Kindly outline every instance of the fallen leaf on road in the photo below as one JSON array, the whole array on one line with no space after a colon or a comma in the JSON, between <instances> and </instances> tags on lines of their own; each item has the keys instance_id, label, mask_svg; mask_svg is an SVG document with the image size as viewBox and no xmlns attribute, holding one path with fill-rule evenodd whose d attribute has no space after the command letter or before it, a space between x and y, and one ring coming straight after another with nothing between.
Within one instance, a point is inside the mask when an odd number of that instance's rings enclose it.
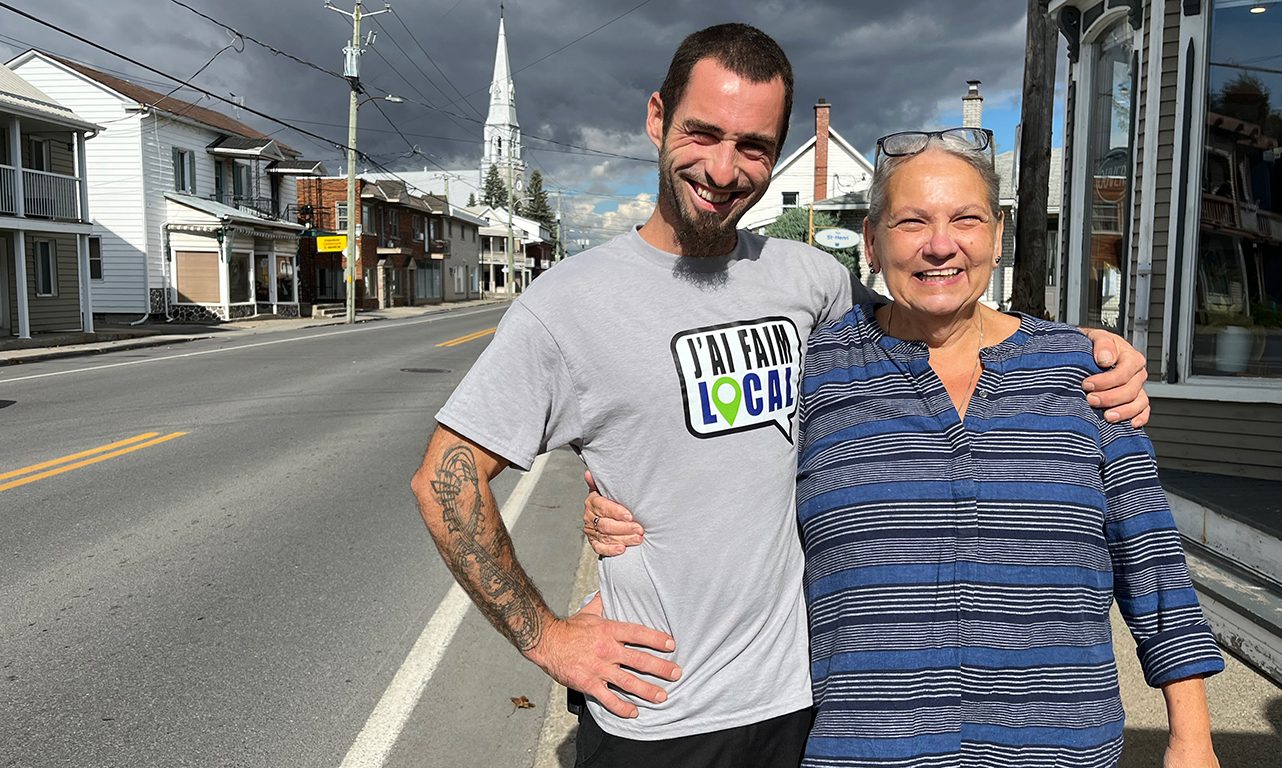
<instances>
[{"instance_id":1,"label":"fallen leaf on road","mask_svg":"<svg viewBox=\"0 0 1282 768\"><path fill-rule=\"evenodd\" d=\"M513 713L518 709L530 709L535 708L535 704L529 700L526 696L517 696L510 699L514 706Z\"/></svg>"}]
</instances>

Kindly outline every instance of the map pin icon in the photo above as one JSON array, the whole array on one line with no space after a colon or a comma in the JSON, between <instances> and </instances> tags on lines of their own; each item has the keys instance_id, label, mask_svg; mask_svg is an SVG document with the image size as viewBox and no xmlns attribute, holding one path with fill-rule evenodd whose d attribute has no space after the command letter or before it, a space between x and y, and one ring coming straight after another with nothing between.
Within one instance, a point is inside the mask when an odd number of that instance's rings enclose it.
<instances>
[{"instance_id":1,"label":"map pin icon","mask_svg":"<svg viewBox=\"0 0 1282 768\"><path fill-rule=\"evenodd\" d=\"M726 376L719 379L712 385L713 401L718 411L729 425L733 426L734 422L738 415L742 399L742 388L734 378Z\"/></svg>"}]
</instances>

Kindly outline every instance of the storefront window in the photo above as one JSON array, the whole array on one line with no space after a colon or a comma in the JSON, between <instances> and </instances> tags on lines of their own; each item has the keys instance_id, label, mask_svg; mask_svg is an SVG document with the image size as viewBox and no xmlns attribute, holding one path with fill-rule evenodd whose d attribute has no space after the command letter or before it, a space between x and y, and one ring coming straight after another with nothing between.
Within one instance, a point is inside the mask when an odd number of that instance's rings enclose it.
<instances>
[{"instance_id":1,"label":"storefront window","mask_svg":"<svg viewBox=\"0 0 1282 768\"><path fill-rule=\"evenodd\" d=\"M277 302L295 302L294 289L294 258L290 256L277 256L277 267L276 271L277 287Z\"/></svg>"},{"instance_id":2,"label":"storefront window","mask_svg":"<svg viewBox=\"0 0 1282 768\"><path fill-rule=\"evenodd\" d=\"M270 257L263 255L257 255L255 258L255 299L259 302L270 302Z\"/></svg>"},{"instance_id":3,"label":"storefront window","mask_svg":"<svg viewBox=\"0 0 1282 768\"><path fill-rule=\"evenodd\" d=\"M246 303L250 301L250 256L246 254L233 254L230 259L228 267L229 271L229 303Z\"/></svg>"},{"instance_id":4,"label":"storefront window","mask_svg":"<svg viewBox=\"0 0 1282 768\"><path fill-rule=\"evenodd\" d=\"M1122 306L1125 299L1124 264L1125 223L1131 174L1132 50L1131 27L1122 17L1089 48L1091 60L1089 89L1090 115L1086 139L1088 200L1084 214L1088 260L1085 278L1085 324L1120 331Z\"/></svg>"},{"instance_id":5,"label":"storefront window","mask_svg":"<svg viewBox=\"0 0 1282 768\"><path fill-rule=\"evenodd\" d=\"M1218 0L1211 21L1206 120L1195 285L1195 315L1191 368L1195 375L1282 377L1282 73L1277 64L1282 58L1282 1L1247 4Z\"/></svg>"}]
</instances>

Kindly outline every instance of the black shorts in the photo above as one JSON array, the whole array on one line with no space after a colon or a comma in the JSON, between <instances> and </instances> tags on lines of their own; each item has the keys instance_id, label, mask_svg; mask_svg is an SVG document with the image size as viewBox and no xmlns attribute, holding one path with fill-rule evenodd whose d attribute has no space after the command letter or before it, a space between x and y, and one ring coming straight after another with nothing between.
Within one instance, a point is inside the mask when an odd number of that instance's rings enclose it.
<instances>
[{"instance_id":1,"label":"black shorts","mask_svg":"<svg viewBox=\"0 0 1282 768\"><path fill-rule=\"evenodd\" d=\"M606 733L595 723L586 707L580 713L578 734L576 742L576 768L657 768L669 766L676 768L797 768L800 764L809 731L813 721L813 712L810 708L753 724L713 732L657 741L632 740Z\"/></svg>"}]
</instances>

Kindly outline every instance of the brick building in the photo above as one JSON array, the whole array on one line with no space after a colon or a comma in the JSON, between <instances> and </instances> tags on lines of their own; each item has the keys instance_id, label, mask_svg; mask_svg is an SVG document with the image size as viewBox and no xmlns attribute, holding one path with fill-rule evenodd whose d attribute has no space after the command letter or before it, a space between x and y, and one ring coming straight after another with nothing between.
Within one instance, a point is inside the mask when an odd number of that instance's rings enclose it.
<instances>
[{"instance_id":1,"label":"brick building","mask_svg":"<svg viewBox=\"0 0 1282 768\"><path fill-rule=\"evenodd\" d=\"M477 228L483 223L439 199L411 192L402 180L358 177L356 193L360 204L354 213L357 238L354 277L357 309L428 304L479 297ZM343 253L317 253L314 238L303 238L299 253L300 299L314 308L345 303ZM347 230L347 189L345 176L301 180L298 189L300 222L321 233L345 234Z\"/></svg>"}]
</instances>

